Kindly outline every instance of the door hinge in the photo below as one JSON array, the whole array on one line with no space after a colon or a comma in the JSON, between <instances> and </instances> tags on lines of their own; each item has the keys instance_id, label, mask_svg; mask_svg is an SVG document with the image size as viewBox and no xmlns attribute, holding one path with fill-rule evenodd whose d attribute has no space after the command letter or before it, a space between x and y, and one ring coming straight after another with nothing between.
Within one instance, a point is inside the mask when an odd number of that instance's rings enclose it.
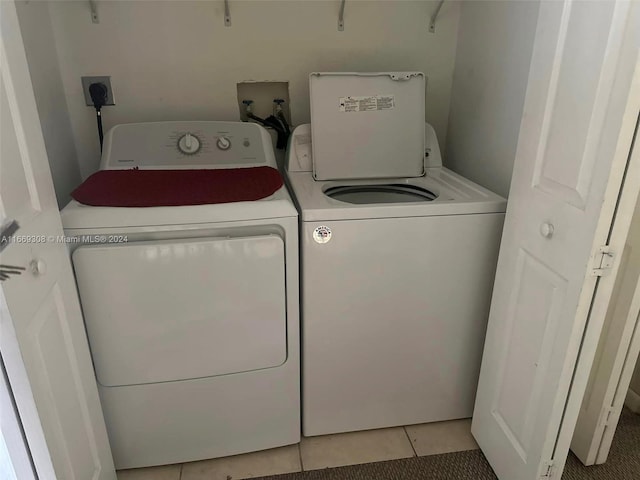
<instances>
[{"instance_id":1,"label":"door hinge","mask_svg":"<svg viewBox=\"0 0 640 480\"><path fill-rule=\"evenodd\" d=\"M613 265L615 257L614 253L611 250L610 246L605 245L599 247L596 252L593 256L591 270L591 275L594 276L601 277L605 275L607 271L611 269Z\"/></svg>"},{"instance_id":2,"label":"door hinge","mask_svg":"<svg viewBox=\"0 0 640 480\"><path fill-rule=\"evenodd\" d=\"M610 407L604 407L601 416L601 422L600 422L603 427L608 427L611 423L611 416L614 410L613 406L608 406Z\"/></svg>"},{"instance_id":3,"label":"door hinge","mask_svg":"<svg viewBox=\"0 0 640 480\"><path fill-rule=\"evenodd\" d=\"M543 466L542 472L540 476L541 479L548 480L552 479L553 476L555 472L554 467L554 462L555 461L551 460L544 463Z\"/></svg>"}]
</instances>

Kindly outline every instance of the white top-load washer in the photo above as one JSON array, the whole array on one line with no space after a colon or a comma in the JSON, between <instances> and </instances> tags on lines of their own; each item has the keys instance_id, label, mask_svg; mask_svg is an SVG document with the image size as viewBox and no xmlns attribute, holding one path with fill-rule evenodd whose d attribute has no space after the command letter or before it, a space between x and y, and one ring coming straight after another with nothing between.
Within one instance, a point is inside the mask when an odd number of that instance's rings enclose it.
<instances>
[{"instance_id":1,"label":"white top-load washer","mask_svg":"<svg viewBox=\"0 0 640 480\"><path fill-rule=\"evenodd\" d=\"M73 200L61 213L70 248L104 413L116 467L128 468L220 457L296 443L300 439L298 253L297 212L284 185L273 194L254 201L178 206L133 207L88 206ZM257 124L230 122L158 122L115 126L106 136L100 170L119 169L162 170L243 169L240 174L249 173L253 167L277 167L269 134Z\"/></svg>"},{"instance_id":2,"label":"white top-load washer","mask_svg":"<svg viewBox=\"0 0 640 480\"><path fill-rule=\"evenodd\" d=\"M424 122L425 77L420 73L317 73L310 76L311 124L299 126L291 136L287 158L287 178L301 215L302 396L303 434L308 436L470 417L473 408L506 200L442 166L440 151L434 129Z\"/></svg>"}]
</instances>

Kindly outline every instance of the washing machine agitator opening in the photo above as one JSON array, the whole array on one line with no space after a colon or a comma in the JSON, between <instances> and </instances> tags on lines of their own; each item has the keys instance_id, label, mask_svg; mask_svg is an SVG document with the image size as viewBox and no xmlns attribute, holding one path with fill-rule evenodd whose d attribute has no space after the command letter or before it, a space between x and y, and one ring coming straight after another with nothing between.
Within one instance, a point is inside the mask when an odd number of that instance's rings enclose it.
<instances>
[{"instance_id":1,"label":"washing machine agitator opening","mask_svg":"<svg viewBox=\"0 0 640 480\"><path fill-rule=\"evenodd\" d=\"M344 202L354 204L398 203L428 202L437 198L437 195L426 189L417 186L404 184L383 184L381 185L360 185L338 186L328 188L323 192L331 198Z\"/></svg>"}]
</instances>

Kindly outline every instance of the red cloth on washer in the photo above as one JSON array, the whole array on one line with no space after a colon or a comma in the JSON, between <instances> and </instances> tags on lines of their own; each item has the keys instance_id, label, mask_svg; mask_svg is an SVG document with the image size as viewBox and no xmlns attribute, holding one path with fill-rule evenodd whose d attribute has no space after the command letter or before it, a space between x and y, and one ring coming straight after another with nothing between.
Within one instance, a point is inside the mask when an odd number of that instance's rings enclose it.
<instances>
[{"instance_id":1,"label":"red cloth on washer","mask_svg":"<svg viewBox=\"0 0 640 480\"><path fill-rule=\"evenodd\" d=\"M177 206L211 204L258 200L270 196L283 186L283 181L279 172L271 167L264 166L258 167L227 169L172 170L103 170L96 172L72 192L71 196L80 203L93 206L129 207Z\"/></svg>"}]
</instances>

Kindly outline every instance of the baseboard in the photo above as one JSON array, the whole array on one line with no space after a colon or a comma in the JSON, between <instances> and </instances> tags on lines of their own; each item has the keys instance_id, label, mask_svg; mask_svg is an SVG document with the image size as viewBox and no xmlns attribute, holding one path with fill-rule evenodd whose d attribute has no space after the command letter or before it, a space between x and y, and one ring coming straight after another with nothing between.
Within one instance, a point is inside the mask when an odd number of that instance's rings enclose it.
<instances>
[{"instance_id":1,"label":"baseboard","mask_svg":"<svg viewBox=\"0 0 640 480\"><path fill-rule=\"evenodd\" d=\"M625 405L632 411L636 413L640 414L640 394L629 388L625 400Z\"/></svg>"}]
</instances>

